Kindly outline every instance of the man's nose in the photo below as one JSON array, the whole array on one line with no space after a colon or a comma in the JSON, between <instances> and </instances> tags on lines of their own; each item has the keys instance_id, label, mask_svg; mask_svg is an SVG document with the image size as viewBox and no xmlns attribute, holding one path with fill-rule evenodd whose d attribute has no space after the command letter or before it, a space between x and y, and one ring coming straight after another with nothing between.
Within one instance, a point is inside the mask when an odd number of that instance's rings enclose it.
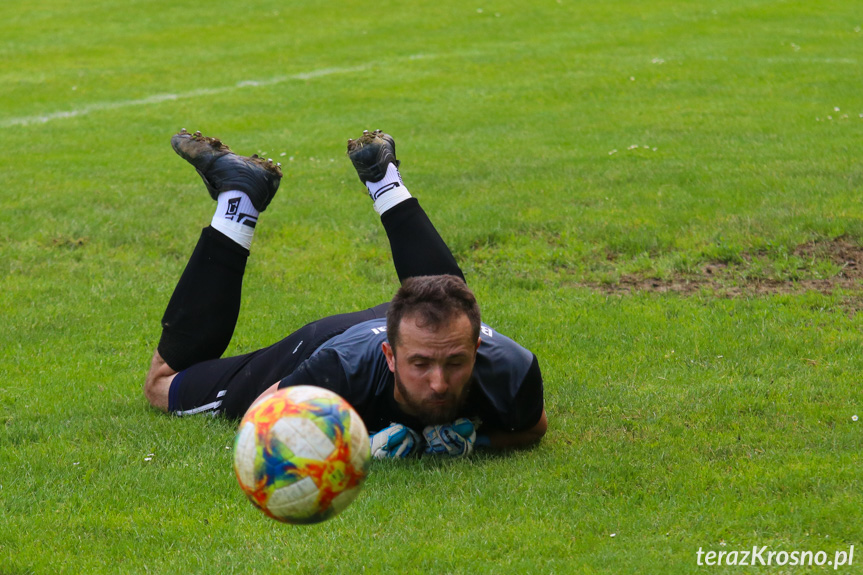
<instances>
[{"instance_id":1,"label":"man's nose","mask_svg":"<svg viewBox=\"0 0 863 575\"><path fill-rule=\"evenodd\" d=\"M436 366L430 371L429 378L429 387L435 394L442 395L448 391L449 385L446 379L443 368L442 366Z\"/></svg>"}]
</instances>

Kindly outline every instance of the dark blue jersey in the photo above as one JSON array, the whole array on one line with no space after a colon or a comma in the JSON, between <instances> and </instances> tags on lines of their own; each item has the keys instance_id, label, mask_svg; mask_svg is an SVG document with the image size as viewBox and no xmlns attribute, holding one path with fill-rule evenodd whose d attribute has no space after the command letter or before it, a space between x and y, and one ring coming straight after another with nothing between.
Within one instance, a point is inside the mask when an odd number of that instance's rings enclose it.
<instances>
[{"instance_id":1,"label":"dark blue jersey","mask_svg":"<svg viewBox=\"0 0 863 575\"><path fill-rule=\"evenodd\" d=\"M381 345L386 341L386 320L382 318L363 322L328 340L316 350L288 376L281 380L279 388L297 385L314 385L334 391L347 400L360 414L370 432L375 432L395 422L402 423L419 431L424 427L419 421L401 411L394 398L394 377L387 364ZM460 416L480 419L480 431L520 431L533 427L540 419L543 408L543 387L541 374L535 354L482 323L481 338L468 399Z\"/></svg>"}]
</instances>

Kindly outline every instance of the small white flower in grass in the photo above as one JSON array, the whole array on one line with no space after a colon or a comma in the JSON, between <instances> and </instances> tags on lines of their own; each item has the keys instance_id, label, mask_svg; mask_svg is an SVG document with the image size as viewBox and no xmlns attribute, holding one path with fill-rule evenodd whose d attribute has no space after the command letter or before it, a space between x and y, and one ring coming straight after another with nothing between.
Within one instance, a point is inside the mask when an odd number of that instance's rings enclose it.
<instances>
[{"instance_id":1,"label":"small white flower in grass","mask_svg":"<svg viewBox=\"0 0 863 575\"><path fill-rule=\"evenodd\" d=\"M225 446L225 449L228 450L230 449L230 446Z\"/></svg>"},{"instance_id":2,"label":"small white flower in grass","mask_svg":"<svg viewBox=\"0 0 863 575\"><path fill-rule=\"evenodd\" d=\"M152 457L146 457L145 456L144 461L151 461L152 459Z\"/></svg>"},{"instance_id":3,"label":"small white flower in grass","mask_svg":"<svg viewBox=\"0 0 863 575\"><path fill-rule=\"evenodd\" d=\"M609 154L607 155L612 155L616 153L617 153L617 149L613 149L607 153Z\"/></svg>"},{"instance_id":4,"label":"small white flower in grass","mask_svg":"<svg viewBox=\"0 0 863 575\"><path fill-rule=\"evenodd\" d=\"M856 422L857 420L858 422L858 417L855 413L855 415L853 415L851 419Z\"/></svg>"},{"instance_id":5,"label":"small white flower in grass","mask_svg":"<svg viewBox=\"0 0 863 575\"><path fill-rule=\"evenodd\" d=\"M653 150L651 151L656 151L659 149L655 147L651 149Z\"/></svg>"},{"instance_id":6,"label":"small white flower in grass","mask_svg":"<svg viewBox=\"0 0 863 575\"><path fill-rule=\"evenodd\" d=\"M79 462L73 462L73 466L77 466L81 463Z\"/></svg>"},{"instance_id":7,"label":"small white flower in grass","mask_svg":"<svg viewBox=\"0 0 863 575\"><path fill-rule=\"evenodd\" d=\"M483 13L483 9L482 8L478 8L477 11L477 13Z\"/></svg>"},{"instance_id":8,"label":"small white flower in grass","mask_svg":"<svg viewBox=\"0 0 863 575\"><path fill-rule=\"evenodd\" d=\"M636 149L639 147L637 144L633 144L628 147L629 150Z\"/></svg>"},{"instance_id":9,"label":"small white flower in grass","mask_svg":"<svg viewBox=\"0 0 863 575\"><path fill-rule=\"evenodd\" d=\"M833 119L832 116L828 115L827 118L828 120L832 120Z\"/></svg>"},{"instance_id":10,"label":"small white flower in grass","mask_svg":"<svg viewBox=\"0 0 863 575\"><path fill-rule=\"evenodd\" d=\"M721 545L719 546L725 546L727 545L725 541L724 540L720 540L719 544Z\"/></svg>"},{"instance_id":11,"label":"small white flower in grass","mask_svg":"<svg viewBox=\"0 0 863 575\"><path fill-rule=\"evenodd\" d=\"M635 77L633 76L632 76L628 79L631 81L635 81Z\"/></svg>"},{"instance_id":12,"label":"small white flower in grass","mask_svg":"<svg viewBox=\"0 0 863 575\"><path fill-rule=\"evenodd\" d=\"M610 533L610 537L614 538L615 536L616 538L616 533L612 533L611 535Z\"/></svg>"},{"instance_id":13,"label":"small white flower in grass","mask_svg":"<svg viewBox=\"0 0 863 575\"><path fill-rule=\"evenodd\" d=\"M286 152L283 152L279 155L282 157L286 156L287 155Z\"/></svg>"},{"instance_id":14,"label":"small white flower in grass","mask_svg":"<svg viewBox=\"0 0 863 575\"><path fill-rule=\"evenodd\" d=\"M839 112L840 110L840 108L838 107L834 107L834 111Z\"/></svg>"}]
</instances>

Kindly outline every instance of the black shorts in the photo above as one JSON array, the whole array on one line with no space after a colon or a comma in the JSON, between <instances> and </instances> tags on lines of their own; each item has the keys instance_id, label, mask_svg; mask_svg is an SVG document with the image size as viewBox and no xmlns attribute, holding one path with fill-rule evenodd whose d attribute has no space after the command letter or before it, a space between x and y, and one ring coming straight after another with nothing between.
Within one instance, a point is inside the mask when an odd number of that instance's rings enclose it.
<instances>
[{"instance_id":1,"label":"black shorts","mask_svg":"<svg viewBox=\"0 0 863 575\"><path fill-rule=\"evenodd\" d=\"M385 317L389 302L361 311L327 317L308 324L273 345L251 353L233 357L204 361L179 372L173 379L169 393L169 411L178 416L202 413L221 414L231 418L240 418L256 398L265 390L289 375L325 342L355 325L370 320Z\"/></svg>"}]
</instances>

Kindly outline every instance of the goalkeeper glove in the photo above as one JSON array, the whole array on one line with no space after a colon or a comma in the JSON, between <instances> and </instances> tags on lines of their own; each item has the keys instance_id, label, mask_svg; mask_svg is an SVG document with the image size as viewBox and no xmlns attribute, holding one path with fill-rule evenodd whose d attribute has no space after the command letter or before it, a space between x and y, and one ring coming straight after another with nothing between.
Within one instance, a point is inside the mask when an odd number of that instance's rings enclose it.
<instances>
[{"instance_id":1,"label":"goalkeeper glove","mask_svg":"<svg viewBox=\"0 0 863 575\"><path fill-rule=\"evenodd\" d=\"M469 455L473 450L476 439L475 427L471 420L464 418L459 418L452 423L425 427L423 434L426 442L425 453L429 454L448 455L454 457L461 457Z\"/></svg>"},{"instance_id":2,"label":"goalkeeper glove","mask_svg":"<svg viewBox=\"0 0 863 575\"><path fill-rule=\"evenodd\" d=\"M420 444L420 438L418 434L411 429L401 424L393 424L388 427L376 433L370 438L371 448L371 456L377 459L396 458L404 458L409 456L417 449Z\"/></svg>"}]
</instances>

